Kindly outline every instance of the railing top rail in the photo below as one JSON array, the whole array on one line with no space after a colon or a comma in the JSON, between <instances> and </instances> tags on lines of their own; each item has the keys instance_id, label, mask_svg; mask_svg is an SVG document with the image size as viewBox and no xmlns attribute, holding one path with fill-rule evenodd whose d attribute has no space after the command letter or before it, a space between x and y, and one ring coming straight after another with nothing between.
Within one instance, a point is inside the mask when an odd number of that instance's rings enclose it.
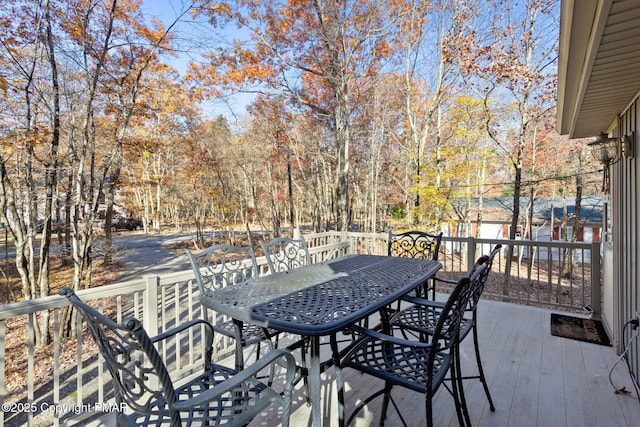
<instances>
[{"instance_id":1,"label":"railing top rail","mask_svg":"<svg viewBox=\"0 0 640 427\"><path fill-rule=\"evenodd\" d=\"M472 241L476 244L491 244L491 245L499 243L503 245L546 247L569 248L579 249L577 248L587 249L593 246L593 242L564 242L555 240L551 241L541 241L521 239L514 240L501 238L501 239L480 238L466 237L443 236L442 241L445 242L467 242Z\"/></svg>"},{"instance_id":2,"label":"railing top rail","mask_svg":"<svg viewBox=\"0 0 640 427\"><path fill-rule=\"evenodd\" d=\"M66 298L56 295L52 295L30 300L16 302L8 304L0 305L0 321L19 316L62 307L68 306L69 304ZM77 294L80 298L88 300L99 299L125 293L118 291L125 290L129 293L144 290L145 286L144 279L124 282L87 289L77 291Z\"/></svg>"},{"instance_id":3,"label":"railing top rail","mask_svg":"<svg viewBox=\"0 0 640 427\"><path fill-rule=\"evenodd\" d=\"M312 254L324 252L332 250L332 249L348 247L350 245L350 241L339 241L341 242L327 244L320 247L312 247L308 248L309 253Z\"/></svg>"},{"instance_id":4,"label":"railing top rail","mask_svg":"<svg viewBox=\"0 0 640 427\"><path fill-rule=\"evenodd\" d=\"M347 235L351 237L372 238L382 238L387 239L388 237L388 232L348 232Z\"/></svg>"},{"instance_id":5,"label":"railing top rail","mask_svg":"<svg viewBox=\"0 0 640 427\"><path fill-rule=\"evenodd\" d=\"M30 314L45 310L63 307L68 305L66 299L55 295L46 297L0 305L0 321L22 315ZM499 243L506 245L584 249L592 249L595 243L575 242L544 241L497 239L461 237L443 236L443 242L473 242L477 244L486 244L491 245ZM116 295L142 291L145 289L146 278L129 281L78 291L78 295L82 298L88 300L94 300ZM188 269L178 272L159 275L161 283L168 283L193 279L193 272ZM388 233L364 233L348 232L349 237L372 238L388 238ZM343 241L327 245L331 247L340 247L348 242ZM337 232L313 233L318 236L341 234ZM311 253L321 252L323 248L310 248Z\"/></svg>"},{"instance_id":6,"label":"railing top rail","mask_svg":"<svg viewBox=\"0 0 640 427\"><path fill-rule=\"evenodd\" d=\"M328 231L324 232L316 232L312 233L304 234L305 239L310 238L320 237L329 236L340 236L341 234L340 232L334 231Z\"/></svg>"}]
</instances>

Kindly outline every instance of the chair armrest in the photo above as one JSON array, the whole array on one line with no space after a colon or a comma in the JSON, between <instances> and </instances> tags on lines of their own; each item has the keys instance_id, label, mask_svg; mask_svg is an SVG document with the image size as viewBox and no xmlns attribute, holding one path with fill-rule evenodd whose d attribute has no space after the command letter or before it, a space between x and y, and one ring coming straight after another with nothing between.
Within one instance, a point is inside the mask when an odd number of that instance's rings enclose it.
<instances>
[{"instance_id":1,"label":"chair armrest","mask_svg":"<svg viewBox=\"0 0 640 427\"><path fill-rule=\"evenodd\" d=\"M444 278L438 277L437 276L432 278L434 279L432 280L455 285L458 283L458 280Z\"/></svg>"},{"instance_id":2,"label":"chair armrest","mask_svg":"<svg viewBox=\"0 0 640 427\"><path fill-rule=\"evenodd\" d=\"M432 298L435 299L436 290L438 282L450 284L455 286L458 281L449 279L444 278L440 278L436 276L429 278L424 284L425 296L430 289L432 293Z\"/></svg>"},{"instance_id":3,"label":"chair armrest","mask_svg":"<svg viewBox=\"0 0 640 427\"><path fill-rule=\"evenodd\" d=\"M163 333L159 334L150 340L154 343L164 340L177 334L193 326L202 325L206 326L206 330L213 334L213 330L212 325L208 322L204 320L200 319L195 319L184 323Z\"/></svg>"},{"instance_id":4,"label":"chair armrest","mask_svg":"<svg viewBox=\"0 0 640 427\"><path fill-rule=\"evenodd\" d=\"M274 349L267 354L259 358L255 363L241 371L237 372L234 376L212 388L208 389L189 399L173 403L173 407L177 410L184 410L202 405L212 400L216 397L232 390L242 383L253 377L266 367L277 362L277 360L283 357L286 359L286 368L285 391L291 391L296 370L295 360L292 354L286 351L279 349Z\"/></svg>"},{"instance_id":5,"label":"chair armrest","mask_svg":"<svg viewBox=\"0 0 640 427\"><path fill-rule=\"evenodd\" d=\"M369 329L361 327L358 325L354 325L349 328L359 334L360 334L397 345L424 349L432 347L434 345L431 343L427 343L416 341L403 339L398 337L393 336Z\"/></svg>"},{"instance_id":6,"label":"chair armrest","mask_svg":"<svg viewBox=\"0 0 640 427\"><path fill-rule=\"evenodd\" d=\"M402 296L402 300L416 305L432 307L437 308L443 308L446 303L439 301L435 301L419 297L409 296L411 295L407 295L403 297Z\"/></svg>"},{"instance_id":7,"label":"chair armrest","mask_svg":"<svg viewBox=\"0 0 640 427\"><path fill-rule=\"evenodd\" d=\"M208 366L211 362L213 354L213 327L209 322L202 319L194 319L151 338L151 342L155 344L156 343L176 335L185 330L194 326L205 326L204 339L205 337L205 365Z\"/></svg>"}]
</instances>

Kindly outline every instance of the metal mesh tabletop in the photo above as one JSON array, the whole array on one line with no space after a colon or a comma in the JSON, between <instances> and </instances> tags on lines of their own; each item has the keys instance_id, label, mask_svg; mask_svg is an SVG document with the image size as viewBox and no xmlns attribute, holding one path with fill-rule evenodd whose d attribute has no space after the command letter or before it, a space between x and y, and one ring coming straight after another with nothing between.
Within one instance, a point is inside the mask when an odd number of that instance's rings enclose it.
<instances>
[{"instance_id":1,"label":"metal mesh tabletop","mask_svg":"<svg viewBox=\"0 0 640 427\"><path fill-rule=\"evenodd\" d=\"M243 284L215 291L204 302L214 310L241 320L307 336L331 334L352 324L396 300L434 275L441 266L438 261L367 255L355 255L324 263L311 265L287 272L253 279Z\"/></svg>"}]
</instances>

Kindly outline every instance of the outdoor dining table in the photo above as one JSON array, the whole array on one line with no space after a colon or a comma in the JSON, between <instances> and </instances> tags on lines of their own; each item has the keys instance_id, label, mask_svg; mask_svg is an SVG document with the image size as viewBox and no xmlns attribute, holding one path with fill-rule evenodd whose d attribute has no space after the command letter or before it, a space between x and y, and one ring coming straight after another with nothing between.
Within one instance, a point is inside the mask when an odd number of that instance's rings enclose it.
<instances>
[{"instance_id":1,"label":"outdoor dining table","mask_svg":"<svg viewBox=\"0 0 640 427\"><path fill-rule=\"evenodd\" d=\"M386 307L434 276L441 267L439 262L430 260L370 255L349 255L344 257L305 266L289 271L254 278L242 283L216 290L201 298L202 303L220 314L226 315L236 320L295 334L310 338L310 352L308 379L313 426L321 426L320 339L324 336L330 337Z\"/></svg>"}]
</instances>

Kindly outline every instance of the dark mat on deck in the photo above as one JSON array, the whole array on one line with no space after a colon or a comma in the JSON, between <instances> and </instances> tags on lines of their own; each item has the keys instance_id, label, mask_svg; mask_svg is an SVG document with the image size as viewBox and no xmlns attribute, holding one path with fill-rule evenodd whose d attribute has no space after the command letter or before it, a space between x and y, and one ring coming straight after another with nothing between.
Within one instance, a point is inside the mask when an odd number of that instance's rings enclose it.
<instances>
[{"instance_id":1,"label":"dark mat on deck","mask_svg":"<svg viewBox=\"0 0 640 427\"><path fill-rule=\"evenodd\" d=\"M607 346L611 346L610 341L600 320L591 319L551 313L551 334L555 336L563 337Z\"/></svg>"}]
</instances>

